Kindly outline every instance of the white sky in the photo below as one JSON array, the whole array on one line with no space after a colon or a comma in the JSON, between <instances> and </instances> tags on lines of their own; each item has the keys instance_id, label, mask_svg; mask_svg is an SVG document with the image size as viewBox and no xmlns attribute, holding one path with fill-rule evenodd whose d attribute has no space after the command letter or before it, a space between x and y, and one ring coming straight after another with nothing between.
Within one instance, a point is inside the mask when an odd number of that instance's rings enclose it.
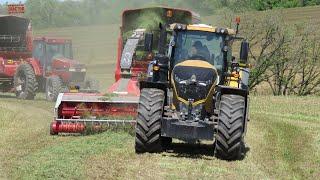
<instances>
[{"instance_id":1,"label":"white sky","mask_svg":"<svg viewBox=\"0 0 320 180\"><path fill-rule=\"evenodd\" d=\"M12 3L21 3L19 2L23 3L27 0L0 0L0 4L4 4L8 2L9 4ZM63 1L65 0L61 0L59 1Z\"/></svg>"},{"instance_id":2,"label":"white sky","mask_svg":"<svg viewBox=\"0 0 320 180\"><path fill-rule=\"evenodd\" d=\"M19 2L23 3L27 0L0 0L0 4L5 4L6 2L11 3L19 3Z\"/></svg>"}]
</instances>

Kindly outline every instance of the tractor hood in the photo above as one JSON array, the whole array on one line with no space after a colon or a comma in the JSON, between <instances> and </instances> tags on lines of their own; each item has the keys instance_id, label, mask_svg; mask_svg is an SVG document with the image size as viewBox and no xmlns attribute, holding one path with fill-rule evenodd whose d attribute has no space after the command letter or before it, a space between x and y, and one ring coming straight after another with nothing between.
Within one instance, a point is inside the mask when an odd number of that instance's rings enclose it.
<instances>
[{"instance_id":1,"label":"tractor hood","mask_svg":"<svg viewBox=\"0 0 320 180\"><path fill-rule=\"evenodd\" d=\"M205 61L197 60L188 60L178 64L173 68L172 75L172 84L174 89L176 106L181 103L188 105L190 100L192 101L191 103L195 106L206 102L210 96L210 93L213 93L215 86L219 80L219 77L216 68L209 63Z\"/></svg>"},{"instance_id":2,"label":"tractor hood","mask_svg":"<svg viewBox=\"0 0 320 180\"><path fill-rule=\"evenodd\" d=\"M57 57L55 58L54 58L52 63L55 68L64 69L68 68L71 69L75 69L75 71L86 71L86 67L85 64L83 64L78 61L73 59L69 59L64 57Z\"/></svg>"}]
</instances>

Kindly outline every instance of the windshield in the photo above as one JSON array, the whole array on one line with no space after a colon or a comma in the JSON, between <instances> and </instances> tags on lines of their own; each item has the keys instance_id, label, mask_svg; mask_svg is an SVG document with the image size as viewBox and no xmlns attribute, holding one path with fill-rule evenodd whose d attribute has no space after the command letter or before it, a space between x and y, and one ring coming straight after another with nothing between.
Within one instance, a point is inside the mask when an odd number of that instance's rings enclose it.
<instances>
[{"instance_id":1,"label":"windshield","mask_svg":"<svg viewBox=\"0 0 320 180\"><path fill-rule=\"evenodd\" d=\"M65 58L72 59L71 46L71 44L47 44L46 50L48 55L48 59L51 60L54 58L60 58L64 57Z\"/></svg>"},{"instance_id":2,"label":"windshield","mask_svg":"<svg viewBox=\"0 0 320 180\"><path fill-rule=\"evenodd\" d=\"M174 51L173 64L175 65L185 60L203 60L208 62L216 67L220 71L222 70L224 63L223 58L223 54L222 49L224 45L223 40L223 36L215 33L210 32L196 31L182 31L178 33Z\"/></svg>"}]
</instances>

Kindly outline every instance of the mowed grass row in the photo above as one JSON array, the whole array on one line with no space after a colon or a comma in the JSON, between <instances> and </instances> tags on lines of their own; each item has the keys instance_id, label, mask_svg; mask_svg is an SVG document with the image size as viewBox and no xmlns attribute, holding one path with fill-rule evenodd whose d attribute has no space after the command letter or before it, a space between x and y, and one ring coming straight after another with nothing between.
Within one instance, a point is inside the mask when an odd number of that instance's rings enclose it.
<instances>
[{"instance_id":1,"label":"mowed grass row","mask_svg":"<svg viewBox=\"0 0 320 180\"><path fill-rule=\"evenodd\" d=\"M61 179L75 179L92 178L107 179L111 178L130 179L134 178L141 179L147 179L152 178L156 179L195 178L204 179L221 178L234 179L238 177L245 179L250 178L276 179L280 178L313 179L320 178L320 97L286 97L256 96L251 98L250 111L250 121L246 138L247 153L243 160L231 162L219 160L213 157L213 147L211 143L190 145L175 140L172 150L157 154L150 154L136 155L134 151L134 135L121 131L110 131L99 134L87 136L49 136L49 124L52 119L52 110L53 104L39 99L35 101L21 101L11 98L4 98L0 103L0 178L19 179L42 179L46 178Z\"/></svg>"}]
</instances>

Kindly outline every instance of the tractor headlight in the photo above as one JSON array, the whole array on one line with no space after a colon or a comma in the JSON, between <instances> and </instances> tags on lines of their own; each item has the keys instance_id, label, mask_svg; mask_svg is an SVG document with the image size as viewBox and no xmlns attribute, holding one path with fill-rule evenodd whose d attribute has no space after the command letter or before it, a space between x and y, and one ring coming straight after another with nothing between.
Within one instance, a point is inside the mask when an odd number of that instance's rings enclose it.
<instances>
[{"instance_id":1,"label":"tractor headlight","mask_svg":"<svg viewBox=\"0 0 320 180\"><path fill-rule=\"evenodd\" d=\"M74 68L69 68L70 73L71 72L75 72L77 70Z\"/></svg>"},{"instance_id":2,"label":"tractor headlight","mask_svg":"<svg viewBox=\"0 0 320 180\"><path fill-rule=\"evenodd\" d=\"M86 70L87 69L83 68L82 67L81 72L86 72Z\"/></svg>"}]
</instances>

